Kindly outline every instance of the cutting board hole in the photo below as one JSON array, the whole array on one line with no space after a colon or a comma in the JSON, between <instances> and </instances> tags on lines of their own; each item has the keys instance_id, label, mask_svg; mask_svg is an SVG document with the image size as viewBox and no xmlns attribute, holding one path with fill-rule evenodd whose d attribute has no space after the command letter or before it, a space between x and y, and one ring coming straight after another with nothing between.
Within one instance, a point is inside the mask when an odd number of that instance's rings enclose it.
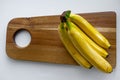
<instances>
[{"instance_id":1,"label":"cutting board hole","mask_svg":"<svg viewBox=\"0 0 120 80\"><path fill-rule=\"evenodd\" d=\"M14 40L17 46L22 48L26 47L30 44L31 40L31 36L29 32L27 30L21 29L22 30L18 30L15 34L14 36Z\"/></svg>"}]
</instances>

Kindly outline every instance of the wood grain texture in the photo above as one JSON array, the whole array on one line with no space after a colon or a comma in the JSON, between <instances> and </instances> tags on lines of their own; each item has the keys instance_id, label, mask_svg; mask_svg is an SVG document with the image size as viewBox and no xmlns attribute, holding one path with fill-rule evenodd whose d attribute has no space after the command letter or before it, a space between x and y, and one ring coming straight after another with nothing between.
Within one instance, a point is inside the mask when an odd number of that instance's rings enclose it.
<instances>
[{"instance_id":1,"label":"wood grain texture","mask_svg":"<svg viewBox=\"0 0 120 80\"><path fill-rule=\"evenodd\" d=\"M58 34L57 28L60 22L59 15L53 15L49 16L43 16L24 18L16 18L11 20L8 25L7 30L6 47L6 51L8 56L14 59L23 60L27 60L45 62L56 63L63 64L67 64L78 65L69 54L62 44ZM108 58L107 59L114 68L115 68L116 62L116 16L115 12L98 12L94 13L85 13L79 14L85 18L93 25L109 40L111 45L112 45L110 49L108 50L109 54ZM31 36L31 41L29 45L27 47L23 48L18 47L15 43L14 39L14 35L20 30L21 30L24 29L30 32Z\"/></svg>"}]
</instances>

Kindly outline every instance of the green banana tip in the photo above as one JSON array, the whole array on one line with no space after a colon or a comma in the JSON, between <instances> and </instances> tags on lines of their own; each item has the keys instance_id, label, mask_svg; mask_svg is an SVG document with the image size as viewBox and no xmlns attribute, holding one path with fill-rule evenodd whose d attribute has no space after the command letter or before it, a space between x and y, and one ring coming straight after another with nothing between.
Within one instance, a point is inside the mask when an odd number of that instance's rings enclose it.
<instances>
[{"instance_id":1,"label":"green banana tip","mask_svg":"<svg viewBox=\"0 0 120 80\"><path fill-rule=\"evenodd\" d=\"M64 11L60 17L61 22L66 22L69 17L71 13L71 11L69 10L65 11Z\"/></svg>"}]
</instances>

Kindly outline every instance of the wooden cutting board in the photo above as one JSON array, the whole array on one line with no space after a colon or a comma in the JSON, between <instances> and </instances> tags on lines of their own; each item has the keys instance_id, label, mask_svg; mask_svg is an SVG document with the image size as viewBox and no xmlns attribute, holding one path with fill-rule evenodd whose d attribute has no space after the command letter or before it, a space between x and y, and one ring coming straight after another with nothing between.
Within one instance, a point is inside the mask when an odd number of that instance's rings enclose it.
<instances>
[{"instance_id":1,"label":"wooden cutting board","mask_svg":"<svg viewBox=\"0 0 120 80\"><path fill-rule=\"evenodd\" d=\"M21 18L16 18L11 20L8 25L7 30L6 47L6 51L8 56L14 59L21 60L27 60L45 62L56 63L63 64L67 64L78 65L69 54L62 44L58 34L57 28L60 22L60 18L59 20L60 15L53 15L49 16L44 16ZM112 45L110 49L108 50L109 54L108 58L107 59L114 68L115 68L116 62L116 13L114 12L98 12L94 13L85 13L79 14L85 18L93 25L109 40L111 45ZM31 35L31 40L30 44L26 47L22 48L18 47L15 42L14 39L15 34L22 29L27 30Z\"/></svg>"}]
</instances>

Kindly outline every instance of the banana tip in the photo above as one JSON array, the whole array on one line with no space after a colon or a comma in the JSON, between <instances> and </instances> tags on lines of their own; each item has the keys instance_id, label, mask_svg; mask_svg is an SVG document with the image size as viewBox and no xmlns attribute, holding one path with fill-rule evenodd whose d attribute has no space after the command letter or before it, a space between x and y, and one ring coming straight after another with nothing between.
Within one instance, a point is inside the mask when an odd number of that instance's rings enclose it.
<instances>
[{"instance_id":1,"label":"banana tip","mask_svg":"<svg viewBox=\"0 0 120 80\"><path fill-rule=\"evenodd\" d=\"M111 45L109 45L108 49L111 49Z\"/></svg>"},{"instance_id":2,"label":"banana tip","mask_svg":"<svg viewBox=\"0 0 120 80\"><path fill-rule=\"evenodd\" d=\"M107 59L109 57L109 53L106 57Z\"/></svg>"},{"instance_id":3,"label":"banana tip","mask_svg":"<svg viewBox=\"0 0 120 80\"><path fill-rule=\"evenodd\" d=\"M94 66L90 66L89 69L90 69Z\"/></svg>"}]
</instances>

